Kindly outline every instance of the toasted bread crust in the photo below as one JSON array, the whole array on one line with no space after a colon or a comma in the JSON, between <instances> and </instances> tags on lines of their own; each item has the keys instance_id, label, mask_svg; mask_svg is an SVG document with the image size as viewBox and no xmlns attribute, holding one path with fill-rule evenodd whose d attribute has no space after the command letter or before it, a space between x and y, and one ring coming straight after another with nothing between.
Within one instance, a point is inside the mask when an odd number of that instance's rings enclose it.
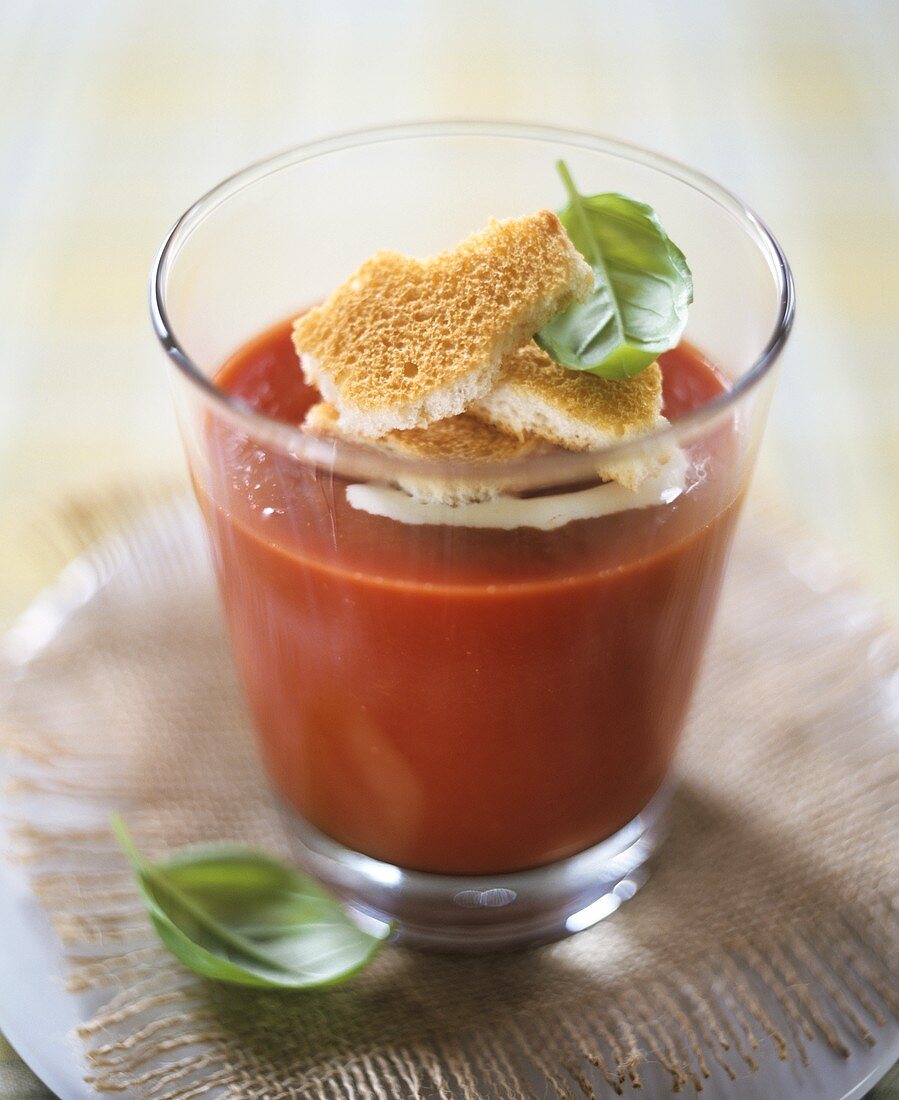
<instances>
[{"instance_id":1,"label":"toasted bread crust","mask_svg":"<svg viewBox=\"0 0 899 1100\"><path fill-rule=\"evenodd\" d=\"M556 363L535 344L531 343L504 358L497 385L491 392L470 407L469 413L509 433L537 435L566 450L585 451L600 448L648 433L666 423L662 415L662 375L656 362L634 377L624 380L607 380L588 373L574 371ZM597 468L601 476L634 489L667 460L665 454L654 448L625 462L605 463Z\"/></svg>"},{"instance_id":2,"label":"toasted bread crust","mask_svg":"<svg viewBox=\"0 0 899 1100\"><path fill-rule=\"evenodd\" d=\"M501 365L498 387L510 387L523 399L531 398L552 405L562 416L581 423L590 431L603 434L605 443L630 435L650 430L657 425L662 406L662 376L658 363L653 364L635 376L624 380L605 379L587 372L575 371L558 364L532 342L505 357ZM557 439L553 441L570 449L587 449L572 445L568 439Z\"/></svg>"},{"instance_id":3,"label":"toasted bread crust","mask_svg":"<svg viewBox=\"0 0 899 1100\"><path fill-rule=\"evenodd\" d=\"M391 252L377 252L321 306L296 319L292 336L308 378L339 408L341 425L353 433L376 437L394 429L417 428L455 415L494 386L502 358L527 340L552 317L576 299L584 299L592 287L593 273L572 245L556 215L546 210L521 218L493 222L455 248L422 261Z\"/></svg>"},{"instance_id":4,"label":"toasted bread crust","mask_svg":"<svg viewBox=\"0 0 899 1100\"><path fill-rule=\"evenodd\" d=\"M328 402L320 402L309 409L303 426L314 433L367 443L412 458L449 461L506 461L550 449L544 441L534 436L508 434L481 419L464 413L432 424L426 429L395 430L376 440L354 437L341 428L338 410Z\"/></svg>"},{"instance_id":5,"label":"toasted bread crust","mask_svg":"<svg viewBox=\"0 0 899 1100\"><path fill-rule=\"evenodd\" d=\"M323 402L312 407L307 414L303 427L317 434L356 441L406 457L438 461L506 461L551 450L551 445L536 437L521 438L507 434L477 418L463 414L434 423L426 429L395 430L376 440L350 435L342 429L338 412L333 405ZM502 488L490 479L489 472L483 477L452 478L437 472L430 474L424 468L420 474L409 474L397 479L399 486L414 499L452 506L495 498Z\"/></svg>"}]
</instances>

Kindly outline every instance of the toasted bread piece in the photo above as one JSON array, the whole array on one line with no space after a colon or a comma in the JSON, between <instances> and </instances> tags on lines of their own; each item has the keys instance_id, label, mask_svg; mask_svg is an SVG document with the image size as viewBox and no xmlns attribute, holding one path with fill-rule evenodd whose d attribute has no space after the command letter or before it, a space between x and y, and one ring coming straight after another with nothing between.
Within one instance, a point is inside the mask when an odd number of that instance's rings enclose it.
<instances>
[{"instance_id":1,"label":"toasted bread piece","mask_svg":"<svg viewBox=\"0 0 899 1100\"><path fill-rule=\"evenodd\" d=\"M338 412L332 404L321 402L309 409L304 424L304 428L318 434L353 440L409 457L438 461L507 461L537 453L544 453L555 449L538 437L510 435L475 417L462 414L433 423L426 429L395 430L376 440L365 437L353 437L343 430ZM498 489L486 483L423 476L399 479L399 485L416 499L453 505L473 501L490 499L497 495Z\"/></svg>"},{"instance_id":2,"label":"toasted bread piece","mask_svg":"<svg viewBox=\"0 0 899 1100\"><path fill-rule=\"evenodd\" d=\"M493 390L470 407L470 413L507 432L523 435L535 434L565 449L579 451L596 449L643 435L667 423L662 414L662 380L659 366L656 362L634 377L624 380L607 380L588 373L574 371L556 363L533 342L506 356L502 363L499 381ZM604 479L616 481L627 488L636 489L645 478L658 471L671 454L655 445L632 459L598 466L597 471Z\"/></svg>"},{"instance_id":3,"label":"toasted bread piece","mask_svg":"<svg viewBox=\"0 0 899 1100\"><path fill-rule=\"evenodd\" d=\"M375 254L321 305L296 319L292 336L307 379L339 410L340 426L349 433L377 438L394 429L422 428L434 421L452 417L493 387L502 357L527 341L541 326L576 299L586 298L593 284L592 270L576 251L555 213L541 211L523 218L495 221L454 248L422 261L387 251Z\"/></svg>"}]
</instances>

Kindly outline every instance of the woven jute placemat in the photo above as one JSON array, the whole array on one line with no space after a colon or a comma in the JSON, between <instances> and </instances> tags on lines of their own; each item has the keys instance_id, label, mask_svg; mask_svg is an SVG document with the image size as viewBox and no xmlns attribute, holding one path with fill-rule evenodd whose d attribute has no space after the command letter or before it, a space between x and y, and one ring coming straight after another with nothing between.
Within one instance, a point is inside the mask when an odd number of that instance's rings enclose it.
<instances>
[{"instance_id":1,"label":"woven jute placemat","mask_svg":"<svg viewBox=\"0 0 899 1100\"><path fill-rule=\"evenodd\" d=\"M183 843L228 838L291 855L291 836L263 775L237 688L195 510L183 497L145 511L142 497L123 493L72 510L53 534L63 552L84 551L11 638L1 723L16 763L8 806L16 854L24 860L66 952L71 990L91 990L99 1009L79 1031L95 1088L166 1100L203 1096L348 1098L589 1096L618 1094L639 1083L649 1061L666 1067L674 1091L700 1086L712 1067L732 1077L769 1055L805 1061L812 1041L847 1055L850 1043L871 1042L899 1011L896 836L899 753L885 689L899 666L894 638L813 542L757 506L743 524L679 765L672 829L649 884L614 917L564 943L513 955L474 959L428 956L390 947L346 986L296 997L209 984L186 972L154 939L129 872L108 831L109 811L123 811L139 844L152 856ZM110 526L120 533L93 541Z\"/></svg>"}]
</instances>

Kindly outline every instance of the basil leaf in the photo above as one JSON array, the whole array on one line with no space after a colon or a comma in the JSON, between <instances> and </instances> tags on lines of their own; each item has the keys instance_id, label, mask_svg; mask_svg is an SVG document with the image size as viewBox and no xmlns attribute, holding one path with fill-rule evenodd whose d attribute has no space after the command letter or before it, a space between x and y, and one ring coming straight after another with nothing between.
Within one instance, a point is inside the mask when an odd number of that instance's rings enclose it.
<instances>
[{"instance_id":1,"label":"basil leaf","mask_svg":"<svg viewBox=\"0 0 899 1100\"><path fill-rule=\"evenodd\" d=\"M561 161L556 165L569 193L569 204L558 214L572 242L594 269L595 285L587 302L574 304L543 327L535 336L536 342L557 362L575 370L589 371L606 378L622 379L639 373L663 352L677 345L685 326L688 307L693 298L692 274L680 249L670 240L651 207L621 194L609 193L588 197L578 194L566 165Z\"/></svg>"},{"instance_id":2,"label":"basil leaf","mask_svg":"<svg viewBox=\"0 0 899 1100\"><path fill-rule=\"evenodd\" d=\"M306 875L260 852L229 846L187 848L158 863L148 863L137 850L121 818L113 818L113 830L132 863L155 930L166 947L192 972L210 979L261 988L308 989L340 982L366 965L383 941L352 924L336 901Z\"/></svg>"}]
</instances>

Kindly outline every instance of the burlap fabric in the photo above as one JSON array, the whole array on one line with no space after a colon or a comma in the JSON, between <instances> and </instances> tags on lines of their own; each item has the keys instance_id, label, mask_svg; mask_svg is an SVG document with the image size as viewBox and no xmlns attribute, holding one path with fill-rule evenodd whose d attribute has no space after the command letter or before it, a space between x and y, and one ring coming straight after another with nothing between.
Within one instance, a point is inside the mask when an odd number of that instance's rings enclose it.
<instances>
[{"instance_id":1,"label":"burlap fabric","mask_svg":"<svg viewBox=\"0 0 899 1100\"><path fill-rule=\"evenodd\" d=\"M620 1094L638 1084L648 1062L666 1067L674 1091L701 1084L711 1068L734 1077L771 1052L803 1061L813 1040L845 1055L851 1043L872 1042L899 1006L894 972L897 956L895 827L899 753L882 688L897 667L895 641L814 544L769 515L751 515L740 534L701 689L681 754L673 829L649 884L613 918L563 944L502 957L467 959L420 955L390 947L347 986L296 996L242 991L194 979L154 940L125 863L108 834L108 812L119 809L149 855L192 841L231 838L290 856L291 839L261 772L234 679L194 508L179 498L140 517L140 502L122 495L73 512L57 531L65 553L92 542L101 527L127 519L121 533L98 543L65 571L54 595L12 642L19 662L40 635L42 644L9 685L2 722L17 759L11 805L15 842L66 950L72 990L91 990L99 1009L80 1034L96 1088L168 1100L202 1096L350 1098L584 1096ZM54 614L63 624L51 638Z\"/></svg>"}]
</instances>

